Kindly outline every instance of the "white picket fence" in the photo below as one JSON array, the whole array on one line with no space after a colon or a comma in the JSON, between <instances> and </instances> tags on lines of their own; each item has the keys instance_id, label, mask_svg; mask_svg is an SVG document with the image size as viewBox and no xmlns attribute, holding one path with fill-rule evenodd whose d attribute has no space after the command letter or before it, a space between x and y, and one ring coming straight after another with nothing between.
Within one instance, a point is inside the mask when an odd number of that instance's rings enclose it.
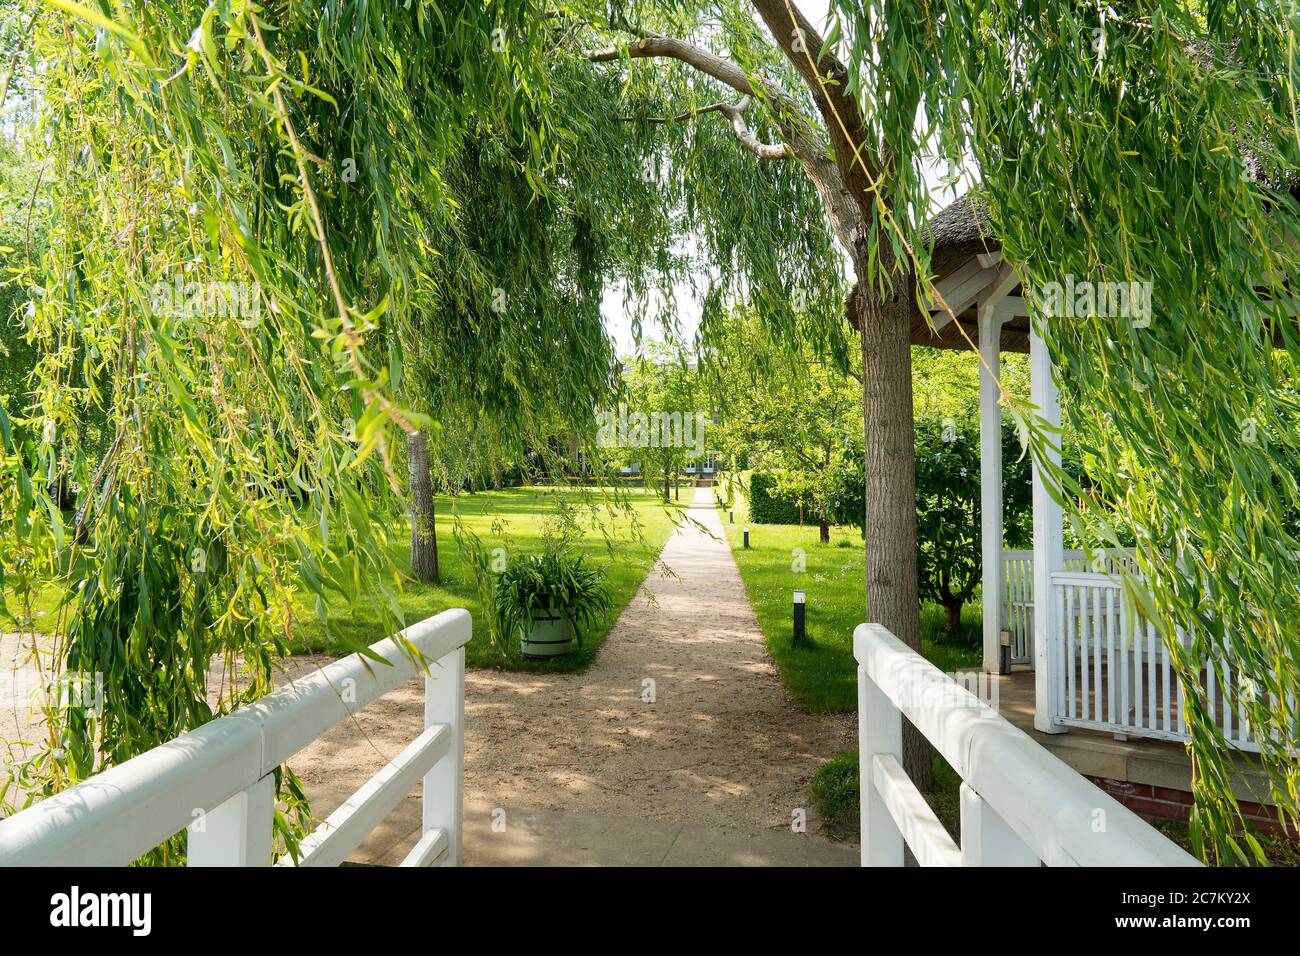
<instances>
[{"instance_id":1,"label":"white picket fence","mask_svg":"<svg viewBox=\"0 0 1300 956\"><path fill-rule=\"evenodd\" d=\"M1135 736L1178 741L1188 740L1182 691L1163 639L1152 622L1127 609L1120 579L1114 575L1066 571L1051 575L1061 633L1051 656L1057 674L1054 716L1060 724L1110 732L1122 737ZM1216 666L1202 666L1199 679L1206 703L1229 744L1244 751L1259 751L1259 743L1239 711L1235 669L1230 655L1220 654ZM1180 631L1175 637L1183 647L1190 647L1190 636Z\"/></svg>"},{"instance_id":2,"label":"white picket fence","mask_svg":"<svg viewBox=\"0 0 1300 956\"><path fill-rule=\"evenodd\" d=\"M854 631L854 651L858 663L861 820L861 858L864 866L902 866L905 843L921 866L1071 866L1197 866L1199 862L1115 800L1109 797L879 625L863 624ZM960 776L960 845L954 842L902 768L902 716L916 726Z\"/></svg>"},{"instance_id":3,"label":"white picket fence","mask_svg":"<svg viewBox=\"0 0 1300 956\"><path fill-rule=\"evenodd\" d=\"M1010 631L1012 636L1011 663L1016 664L1033 664L1034 599L1033 592L1033 550L1003 550L1003 589L1001 607L1003 627ZM1065 550L1064 570L1079 572L1097 571L1107 574L1116 574L1121 563L1133 570L1137 568L1134 549L1107 550L1095 552L1092 568L1084 550Z\"/></svg>"},{"instance_id":4,"label":"white picket fence","mask_svg":"<svg viewBox=\"0 0 1300 956\"><path fill-rule=\"evenodd\" d=\"M333 662L224 717L214 720L0 822L0 865L125 866L183 829L187 832L187 857L189 866L266 866L271 864L275 769L314 740L376 699L417 676L425 676L424 731L335 811L304 842L301 866L339 865L418 782L423 782L422 835L402 866L456 865L459 861L463 814L464 647L471 637L471 616L463 609L443 612L370 647L378 661L355 654Z\"/></svg>"}]
</instances>

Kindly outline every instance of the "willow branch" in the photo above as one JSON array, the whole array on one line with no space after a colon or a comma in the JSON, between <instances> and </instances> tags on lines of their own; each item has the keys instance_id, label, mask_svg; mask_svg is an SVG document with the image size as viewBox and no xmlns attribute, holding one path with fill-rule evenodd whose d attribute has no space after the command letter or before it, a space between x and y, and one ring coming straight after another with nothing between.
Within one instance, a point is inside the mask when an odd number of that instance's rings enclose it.
<instances>
[{"instance_id":1,"label":"willow branch","mask_svg":"<svg viewBox=\"0 0 1300 956\"><path fill-rule=\"evenodd\" d=\"M682 62L730 87L744 97L759 98L771 110L776 124L785 138L788 154L797 160L815 185L829 213L833 228L842 245L856 257L862 214L856 200L846 186L844 177L834 158L824 133L802 110L795 99L776 82L762 75L751 77L736 63L689 42L634 28L630 31L639 38L625 44L587 52L581 55L593 63L643 58L667 58Z\"/></svg>"},{"instance_id":2,"label":"willow branch","mask_svg":"<svg viewBox=\"0 0 1300 956\"><path fill-rule=\"evenodd\" d=\"M32 13L18 38L8 73L6 74L3 85L0 89L0 109L4 105L13 78L18 68L19 63L24 50L24 45L42 9L37 9Z\"/></svg>"},{"instance_id":3,"label":"willow branch","mask_svg":"<svg viewBox=\"0 0 1300 956\"><path fill-rule=\"evenodd\" d=\"M336 273L323 219L305 163L312 154L301 146L278 82L273 82L271 88L272 100L291 146L303 193L315 227L327 280L338 311L344 341L353 371L358 378L364 379L365 375L358 352L361 344L360 336L356 331ZM367 402L378 402L391 419L409 435L417 430L383 395L367 387L361 391ZM279 72L263 38L258 19L254 15L250 20L256 47L271 77L277 77ZM387 462L386 440L380 435L378 443Z\"/></svg>"},{"instance_id":4,"label":"willow branch","mask_svg":"<svg viewBox=\"0 0 1300 956\"><path fill-rule=\"evenodd\" d=\"M802 136L814 141L822 137L792 96L776 82L764 76L752 77L737 63L687 41L637 29L632 29L640 38L626 44L587 52L582 55L591 62L608 62L622 59L665 58L677 60L725 84L743 96L760 98L770 105L783 132L789 137Z\"/></svg>"},{"instance_id":5,"label":"willow branch","mask_svg":"<svg viewBox=\"0 0 1300 956\"><path fill-rule=\"evenodd\" d=\"M718 113L729 119L736 137L745 148L759 158L767 160L793 158L793 153L787 143L764 143L751 131L744 118L744 112L753 98L746 94L739 103L733 105L721 101L696 109L687 111L672 117L652 117L648 122L657 123L679 122L711 113Z\"/></svg>"}]
</instances>

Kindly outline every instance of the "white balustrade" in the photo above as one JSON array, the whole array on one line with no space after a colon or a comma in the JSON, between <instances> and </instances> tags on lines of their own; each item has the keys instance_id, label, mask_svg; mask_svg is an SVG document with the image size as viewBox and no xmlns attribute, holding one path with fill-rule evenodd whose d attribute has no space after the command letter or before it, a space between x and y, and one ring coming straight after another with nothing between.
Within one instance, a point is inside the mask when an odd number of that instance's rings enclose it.
<instances>
[{"instance_id":1,"label":"white balustrade","mask_svg":"<svg viewBox=\"0 0 1300 956\"><path fill-rule=\"evenodd\" d=\"M1198 861L1095 786L879 625L863 624L854 631L854 651L858 663L862 863L871 866L902 866L904 843L921 865L1035 866L1040 864L1099 866L1197 866ZM902 768L902 716L915 725L962 779L960 846L949 835Z\"/></svg>"},{"instance_id":2,"label":"white balustrade","mask_svg":"<svg viewBox=\"0 0 1300 956\"><path fill-rule=\"evenodd\" d=\"M274 805L273 771L290 757L372 701L419 675L425 675L425 731L368 781L303 842L301 865L338 865L413 787L423 779L423 824L421 837L402 865L455 865L459 862L463 792L463 699L464 647L471 638L471 616L463 609L445 611L370 647L370 658L357 653L333 662L224 717L218 718L0 822L0 865L125 866L180 831L187 830L187 861L190 866L270 866Z\"/></svg>"}]
</instances>

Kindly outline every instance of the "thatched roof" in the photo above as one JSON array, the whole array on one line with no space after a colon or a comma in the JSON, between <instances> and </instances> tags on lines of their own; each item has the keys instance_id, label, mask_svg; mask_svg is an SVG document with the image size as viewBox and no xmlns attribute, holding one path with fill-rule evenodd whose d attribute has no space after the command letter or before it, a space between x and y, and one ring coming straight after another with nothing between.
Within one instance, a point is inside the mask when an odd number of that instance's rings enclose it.
<instances>
[{"instance_id":1,"label":"thatched roof","mask_svg":"<svg viewBox=\"0 0 1300 956\"><path fill-rule=\"evenodd\" d=\"M987 201L968 193L944 208L928 222L923 237L934 244L933 258L937 264L942 258L951 261L952 255L957 254L964 258L972 254L990 252L1000 248L1000 244L992 235L992 228Z\"/></svg>"},{"instance_id":2,"label":"thatched roof","mask_svg":"<svg viewBox=\"0 0 1300 956\"><path fill-rule=\"evenodd\" d=\"M1000 251L1000 242L993 236L987 203L968 193L940 211L928 223L924 237L926 242L932 242L931 269L937 279L950 274L974 256ZM977 310L973 304L958 314L956 323L949 323L936 335L931 329L926 316L919 308L914 310L911 337L912 344L951 349L969 349L968 336L971 342L978 342ZM1027 353L1029 348L1029 319L1016 316L1003 324L1001 351Z\"/></svg>"},{"instance_id":3,"label":"thatched roof","mask_svg":"<svg viewBox=\"0 0 1300 956\"><path fill-rule=\"evenodd\" d=\"M927 242L932 242L931 270L936 282L952 274L975 256L1000 251L1000 241L993 235L987 202L968 193L943 209L932 218L924 235ZM914 308L911 335L911 344L950 349L970 349L969 341L978 343L977 307L973 303L958 314L956 323L949 323L936 334L931 328L926 315L918 308ZM1017 315L1006 320L1002 327L1001 348L1003 352L1029 353L1030 320L1025 316ZM1300 202L1300 173L1287 185L1292 195ZM1258 161L1247 151L1244 161L1254 170L1258 170ZM1281 330L1276 329L1273 338L1274 348L1283 346ZM1017 286L1008 295L1021 296L1023 291Z\"/></svg>"}]
</instances>

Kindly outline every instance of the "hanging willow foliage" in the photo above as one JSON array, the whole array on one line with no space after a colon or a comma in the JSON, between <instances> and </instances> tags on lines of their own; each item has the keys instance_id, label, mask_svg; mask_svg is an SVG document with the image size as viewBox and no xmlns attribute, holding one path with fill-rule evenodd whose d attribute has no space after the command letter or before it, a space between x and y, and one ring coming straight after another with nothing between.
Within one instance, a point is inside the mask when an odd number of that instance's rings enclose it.
<instances>
[{"instance_id":1,"label":"hanging willow foliage","mask_svg":"<svg viewBox=\"0 0 1300 956\"><path fill-rule=\"evenodd\" d=\"M802 258L778 265L764 259L788 214L809 215L795 185L779 200L761 189L771 170L744 151L723 122L713 125L719 155L705 155L692 140L707 135L706 105L757 76L779 83L789 98L765 95L768 111L746 115L759 139L790 142L798 109L829 139L848 133L854 169L870 196L864 230L870 283L886 287L902 275L885 264L906 263L918 278L918 295L937 295L929 276L927 221L933 209L935 161L977 185L989 231L1020 271L1037 326L1050 348L1091 482L1087 488L1049 463L1048 480L1080 538L1106 548L1136 539L1141 573L1123 581L1129 603L1157 625L1179 679L1193 765L1192 841L1213 862L1264 861L1259 845L1242 829L1232 783L1233 753L1210 709L1205 670L1260 743L1279 811L1293 825L1300 823L1297 693L1300 683L1296 364L1297 185L1300 181L1295 2L1143 0L1121 6L1062 0L835 0L823 45L798 18L795 3L594 4L585 12L596 33L624 59L624 88L669 101L658 115L674 117L655 140L683 187L719 289L779 290L778 273L804 277L817 269ZM1151 288L1152 321L1058 314L1039 291L1071 278ZM1061 443L1028 405L1003 397L1037 458ZM787 335L801 335L798 313L777 293L761 309L765 322ZM760 187L720 202L717 185L732 186L736 159L751 165L744 181ZM737 81L698 50L741 67ZM796 76L789 65L831 64ZM664 36L692 44L669 48Z\"/></svg>"},{"instance_id":2,"label":"hanging willow foliage","mask_svg":"<svg viewBox=\"0 0 1300 956\"><path fill-rule=\"evenodd\" d=\"M1 587L10 599L5 615L26 629L25 605L40 587L63 593L52 641L24 635L45 678L102 682L103 700L49 700L38 747L15 757L9 801L30 802L133 756L269 690L274 662L285 654L302 593L329 629L328 606L366 601L387 609L388 630L400 620L386 528L399 496L391 459L395 435L431 422L399 404L403 371L402 329L431 281L424 264L457 242L459 207L451 188L467 142L485 124L516 145L516 166L526 172L552 162L545 124L536 123L537 58L528 49L544 36L543 18L522 3L503 10L475 3L75 3L56 0L25 23L19 47L31 84L10 89L36 113L29 139L42 159L42 199L52 207L46 244L7 261L30 301L20 321L37 358L23 390L0 409L3 450ZM304 811L300 787L282 773L277 829L293 852ZM476 329L444 329L436 345L449 352ZM502 339L478 350L508 364L515 343ZM71 488L76 518L66 521L57 495ZM495 31L509 31L510 48L494 48Z\"/></svg>"}]
</instances>

